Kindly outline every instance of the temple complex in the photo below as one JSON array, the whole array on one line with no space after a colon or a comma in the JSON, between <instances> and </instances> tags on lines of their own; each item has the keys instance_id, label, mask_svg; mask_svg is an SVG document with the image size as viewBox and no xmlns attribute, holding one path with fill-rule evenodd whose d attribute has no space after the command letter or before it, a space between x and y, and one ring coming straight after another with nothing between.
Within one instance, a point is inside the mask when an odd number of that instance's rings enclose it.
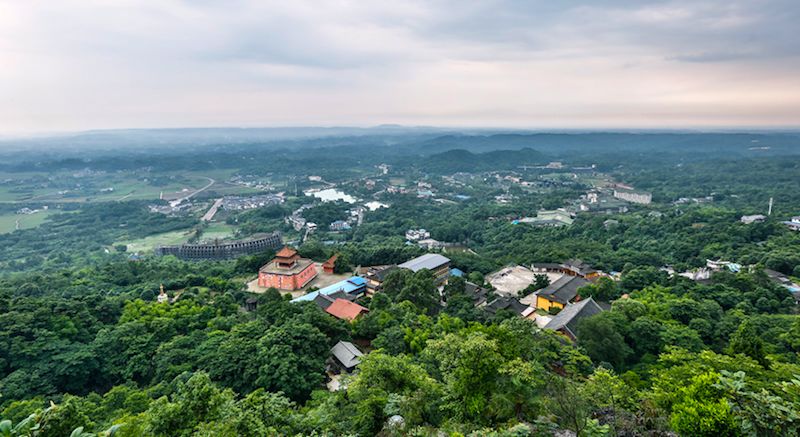
<instances>
[{"instance_id":1,"label":"temple complex","mask_svg":"<svg viewBox=\"0 0 800 437\"><path fill-rule=\"evenodd\" d=\"M274 259L259 269L258 285L262 287L273 287L281 290L292 291L302 288L317 276L317 271L313 261L309 259L301 258L295 250L288 247L284 247L276 255Z\"/></svg>"}]
</instances>

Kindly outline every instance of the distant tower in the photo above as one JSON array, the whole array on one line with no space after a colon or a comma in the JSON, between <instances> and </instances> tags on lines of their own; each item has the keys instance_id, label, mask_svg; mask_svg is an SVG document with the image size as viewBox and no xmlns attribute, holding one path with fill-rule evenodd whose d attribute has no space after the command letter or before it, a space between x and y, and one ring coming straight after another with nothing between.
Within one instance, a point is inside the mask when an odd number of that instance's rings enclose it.
<instances>
[{"instance_id":1,"label":"distant tower","mask_svg":"<svg viewBox=\"0 0 800 437\"><path fill-rule=\"evenodd\" d=\"M768 216L772 216L771 215L773 204L773 199L771 196L769 200Z\"/></svg>"}]
</instances>

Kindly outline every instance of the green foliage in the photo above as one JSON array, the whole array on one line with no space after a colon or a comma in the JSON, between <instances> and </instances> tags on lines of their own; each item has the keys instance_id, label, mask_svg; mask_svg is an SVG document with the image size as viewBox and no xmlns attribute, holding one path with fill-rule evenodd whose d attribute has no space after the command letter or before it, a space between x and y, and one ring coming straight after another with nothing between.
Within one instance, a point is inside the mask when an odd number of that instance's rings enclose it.
<instances>
[{"instance_id":1,"label":"green foliage","mask_svg":"<svg viewBox=\"0 0 800 437\"><path fill-rule=\"evenodd\" d=\"M780 198L774 218L797 213L786 209L800 200L796 188L800 161L793 157L682 162L683 158L662 149L659 161L639 153L566 155L572 160L598 164L593 176L519 167L528 160L545 156L531 150L484 154L428 148L459 139L441 139L425 145L426 157L399 156L392 148L356 147L360 162L319 149L270 153L270 183L290 186L312 170L364 199L373 196L393 206L366 213L363 224L329 242L324 226L344 216L347 204L318 204L303 214L320 225L320 236L301 245L300 254L321 261L339 252L335 270L345 274L354 266L398 264L423 252L402 238L406 229L425 227L439 240L464 243L467 249L448 247L446 254L475 284L483 285L485 275L504 265L582 258L601 270L623 272L620 281L603 278L580 290L581 296L614 303L612 310L580 321L576 343L516 316L491 318L467 296L465 280L452 277L440 297L430 271L395 270L384 284L384 291L364 301L371 311L351 325L329 316L311 303L293 305L275 289L256 296L258 311L245 312L244 281L273 256L267 252L232 261L188 263L170 257L129 262L119 242L196 226L196 218L152 215L141 201L91 205L52 205L63 210L39 228L0 235L0 435L377 435L547 435L566 428L581 435L794 435L798 433L800 323L792 295L761 272L763 267L798 275L800 234L789 232L772 217L764 224L742 225L737 217L760 210L766 197ZM592 178L607 177L653 191L655 204L611 216L620 223L606 230L606 216L580 212L571 227L541 228L508 222L542 208L556 208L586 192ZM466 194L471 199L450 203L368 189L350 177L378 162L392 163L392 177L430 181L440 198ZM278 229L288 231L287 241L298 237L282 219L308 199L289 197L287 204L231 214L226 219L244 235ZM341 375L343 391L325 391L330 346L348 339L367 352L354 375ZM701 284L660 270L666 263L681 272L720 258L756 266L738 273L720 272ZM487 174L466 174L467 185L445 183L455 169L475 172L476 168L513 170L533 185L524 188ZM257 176L267 173L245 147L225 158ZM96 161L59 161L58 165L79 170L88 165L113 168L130 164L103 158ZM180 161L185 166L203 168L222 161L208 154ZM679 197L703 197L715 192L713 203L670 205ZM175 301L166 305L154 302L161 282ZM462 140L486 151L498 138ZM506 193L516 196L513 204L498 205L493 196ZM548 285L540 274L524 294ZM532 139L524 136L513 144L525 148ZM152 183L164 185L164 176L153 176ZM719 147L727 155L735 149Z\"/></svg>"},{"instance_id":2,"label":"green foliage","mask_svg":"<svg viewBox=\"0 0 800 437\"><path fill-rule=\"evenodd\" d=\"M579 339L579 345L585 349L587 353L595 362L602 363L602 362L609 363L617 369L621 369L631 351L624 338L611 318L609 313L602 313L591 317L580 320L577 329L577 335Z\"/></svg>"}]
</instances>

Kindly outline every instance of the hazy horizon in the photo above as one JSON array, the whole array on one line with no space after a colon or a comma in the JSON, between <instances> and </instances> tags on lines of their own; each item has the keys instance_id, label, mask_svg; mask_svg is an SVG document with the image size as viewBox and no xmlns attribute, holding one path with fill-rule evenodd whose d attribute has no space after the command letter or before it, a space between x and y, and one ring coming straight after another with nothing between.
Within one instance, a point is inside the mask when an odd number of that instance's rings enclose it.
<instances>
[{"instance_id":1,"label":"hazy horizon","mask_svg":"<svg viewBox=\"0 0 800 437\"><path fill-rule=\"evenodd\" d=\"M457 2L267 2L240 0L223 3L184 1L68 1L43 3L0 1L0 99L0 135L59 134L108 129L322 126L370 127L387 123L457 129L588 130L646 129L735 130L798 129L800 117L800 4L789 0L636 1L620 0L554 2L509 0L464 4Z\"/></svg>"}]
</instances>

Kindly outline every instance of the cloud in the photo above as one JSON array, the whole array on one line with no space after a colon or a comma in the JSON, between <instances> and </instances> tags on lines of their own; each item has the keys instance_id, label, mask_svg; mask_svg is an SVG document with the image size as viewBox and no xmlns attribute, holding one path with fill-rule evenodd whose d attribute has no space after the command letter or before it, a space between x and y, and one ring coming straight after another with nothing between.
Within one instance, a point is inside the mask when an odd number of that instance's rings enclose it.
<instances>
[{"instance_id":1,"label":"cloud","mask_svg":"<svg viewBox=\"0 0 800 437\"><path fill-rule=\"evenodd\" d=\"M66 0L55 2L0 1L0 100L0 132L151 126L408 123L549 126L764 124L800 124L800 81L794 73L800 65L800 4L793 0L627 1L523 0L364 2L349 0L283 2L247 0L219 2L191 0Z\"/></svg>"}]
</instances>

